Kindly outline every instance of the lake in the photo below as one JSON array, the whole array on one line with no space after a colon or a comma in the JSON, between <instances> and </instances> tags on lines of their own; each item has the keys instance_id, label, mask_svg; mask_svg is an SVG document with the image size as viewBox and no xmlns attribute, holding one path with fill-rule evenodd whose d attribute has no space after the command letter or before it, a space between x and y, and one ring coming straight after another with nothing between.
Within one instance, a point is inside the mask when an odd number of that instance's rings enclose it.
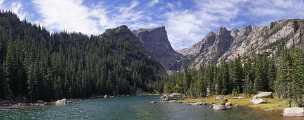
<instances>
[{"instance_id":1,"label":"lake","mask_svg":"<svg viewBox=\"0 0 304 120\"><path fill-rule=\"evenodd\" d=\"M0 111L0 119L3 120L269 120L266 115L262 114L259 112L244 108L236 108L231 110L223 111L214 111L209 109L205 106L196 106L181 104L174 103L158 104L151 104L150 101L158 101L160 96L126 96L124 97L116 97L109 99L90 99L84 100L63 106L55 106L35 107L23 109L14 110Z\"/></svg>"}]
</instances>

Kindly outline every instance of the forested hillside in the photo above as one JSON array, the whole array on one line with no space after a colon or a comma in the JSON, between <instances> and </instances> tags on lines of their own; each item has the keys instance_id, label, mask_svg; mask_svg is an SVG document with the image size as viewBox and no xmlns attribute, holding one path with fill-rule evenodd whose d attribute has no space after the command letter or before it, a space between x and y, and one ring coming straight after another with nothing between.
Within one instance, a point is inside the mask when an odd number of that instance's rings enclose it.
<instances>
[{"instance_id":1,"label":"forested hillside","mask_svg":"<svg viewBox=\"0 0 304 120\"><path fill-rule=\"evenodd\" d=\"M165 92L177 92L184 93L189 96L196 97L211 95L224 95L231 94L236 95L243 93L249 96L258 92L259 91L271 91L275 93L275 95L281 98L287 99L298 106L304 106L304 53L303 49L294 48L288 49L282 47L277 54L273 56L268 53L255 55L250 57L243 57L239 56L233 60L216 64L201 65L200 70L195 70L185 69L185 71L169 76L166 80L165 87Z\"/></svg>"},{"instance_id":2,"label":"forested hillside","mask_svg":"<svg viewBox=\"0 0 304 120\"><path fill-rule=\"evenodd\" d=\"M25 21L20 21L16 15L10 12L0 12L0 98L4 99L27 100L49 100L61 98L75 98L88 97L94 95L99 95L108 94L112 95L127 94L133 94L137 91L146 91L150 92L161 88L160 78L165 72L164 68L154 60L147 56L143 46L138 39L125 25L114 29L105 30L107 31L99 36L87 36L80 33L68 33L64 32L56 33L51 33L47 31L42 27L31 24Z\"/></svg>"}]
</instances>

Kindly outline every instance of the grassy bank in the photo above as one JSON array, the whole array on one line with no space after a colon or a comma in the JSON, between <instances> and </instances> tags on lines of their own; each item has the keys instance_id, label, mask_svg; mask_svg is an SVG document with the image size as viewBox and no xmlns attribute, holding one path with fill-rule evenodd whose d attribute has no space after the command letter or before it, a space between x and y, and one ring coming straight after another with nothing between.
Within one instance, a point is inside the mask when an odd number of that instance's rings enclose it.
<instances>
[{"instance_id":1,"label":"grassy bank","mask_svg":"<svg viewBox=\"0 0 304 120\"><path fill-rule=\"evenodd\" d=\"M237 99L233 98L234 97L230 95L226 95L225 98L226 99L230 102L235 106L244 106L255 109L259 110L270 111L280 111L285 108L288 107L288 102L287 100L283 100L275 97L273 98L264 98L267 102L268 103L259 104L255 105L250 102L251 97L246 97L241 99ZM197 98L185 98L184 100L180 100L179 102L187 104L195 103L200 102L200 103L215 104L220 104L224 101L222 100L216 100L216 96L209 96L211 97Z\"/></svg>"}]
</instances>

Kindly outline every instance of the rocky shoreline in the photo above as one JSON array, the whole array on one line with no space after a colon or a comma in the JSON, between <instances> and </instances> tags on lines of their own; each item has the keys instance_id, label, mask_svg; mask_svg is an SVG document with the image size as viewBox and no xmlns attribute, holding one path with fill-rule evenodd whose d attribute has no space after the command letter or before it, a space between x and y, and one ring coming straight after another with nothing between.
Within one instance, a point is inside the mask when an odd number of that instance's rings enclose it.
<instances>
[{"instance_id":1,"label":"rocky shoreline","mask_svg":"<svg viewBox=\"0 0 304 120\"><path fill-rule=\"evenodd\" d=\"M16 101L4 100L0 101L0 110L6 110L21 109L35 107L41 107L54 105L55 106L63 106L67 104L75 103L75 102L80 100L76 99L69 99L71 100L64 99L60 99L60 100L48 102L40 100L36 101L37 102L20 101Z\"/></svg>"},{"instance_id":2,"label":"rocky shoreline","mask_svg":"<svg viewBox=\"0 0 304 120\"><path fill-rule=\"evenodd\" d=\"M207 107L217 111L220 110L227 110L233 108L232 104L230 101L229 103L227 99L226 98L222 104L216 104L212 103L212 104L205 102L195 102L191 103L193 102L187 103L189 102L184 102L182 101L186 96L182 94L178 93L173 93L169 94L164 94L160 97L160 101L158 101L161 103L176 103L192 105L196 106L200 106L202 105L207 106ZM159 102L151 101L150 103L154 104Z\"/></svg>"},{"instance_id":3,"label":"rocky shoreline","mask_svg":"<svg viewBox=\"0 0 304 120\"><path fill-rule=\"evenodd\" d=\"M273 97L271 92L261 92L256 95L255 95L251 98L240 96L234 97L236 96L226 96L222 95L218 96L212 96L204 98L192 99L194 98L188 98L183 95L178 93L166 94L161 96L160 99L160 103L176 103L193 105L198 106L202 105L206 106L211 109L218 111L227 110L240 107L241 106L260 111L263 113L270 113L275 112L277 113L286 120L303 120L304 118L304 108L302 107L288 107L288 105L286 101L279 99ZM154 102L152 103L156 103L158 102ZM218 102L221 101L223 102Z\"/></svg>"}]
</instances>

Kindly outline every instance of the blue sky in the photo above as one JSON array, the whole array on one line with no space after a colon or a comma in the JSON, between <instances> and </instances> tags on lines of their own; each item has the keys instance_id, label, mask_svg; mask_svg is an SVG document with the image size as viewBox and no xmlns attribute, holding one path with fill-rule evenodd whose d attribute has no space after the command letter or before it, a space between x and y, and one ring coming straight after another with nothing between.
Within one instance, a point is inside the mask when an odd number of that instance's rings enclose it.
<instances>
[{"instance_id":1,"label":"blue sky","mask_svg":"<svg viewBox=\"0 0 304 120\"><path fill-rule=\"evenodd\" d=\"M0 0L0 9L9 10L14 12L23 20L25 19L33 23L42 25L51 31L56 31L81 32L87 34L101 34L106 29L116 27L122 25L127 25L132 29L157 27L160 26L165 26L172 46L176 49L180 49L190 47L195 43L199 41L210 31L215 31L222 26L229 28L239 28L239 27L251 24L259 26L268 24L272 21L283 19L300 18L304 18L304 0Z\"/></svg>"}]
</instances>

